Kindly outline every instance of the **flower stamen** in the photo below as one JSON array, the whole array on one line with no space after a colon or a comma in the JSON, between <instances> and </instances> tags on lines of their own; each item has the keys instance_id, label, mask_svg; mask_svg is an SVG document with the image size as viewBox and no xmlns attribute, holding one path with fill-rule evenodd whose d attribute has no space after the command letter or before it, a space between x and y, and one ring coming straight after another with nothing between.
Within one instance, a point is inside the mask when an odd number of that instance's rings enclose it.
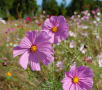
<instances>
[{"instance_id":1,"label":"flower stamen","mask_svg":"<svg viewBox=\"0 0 102 90\"><path fill-rule=\"evenodd\" d=\"M30 52L35 52L37 50L37 46L36 45L32 45L34 46L31 46L30 50L32 51Z\"/></svg>"},{"instance_id":2,"label":"flower stamen","mask_svg":"<svg viewBox=\"0 0 102 90\"><path fill-rule=\"evenodd\" d=\"M52 32L57 32L58 31L58 27L54 26L52 29Z\"/></svg>"},{"instance_id":3,"label":"flower stamen","mask_svg":"<svg viewBox=\"0 0 102 90\"><path fill-rule=\"evenodd\" d=\"M79 78L78 77L74 77L72 80L74 84L75 82L75 84L79 82Z\"/></svg>"}]
</instances>

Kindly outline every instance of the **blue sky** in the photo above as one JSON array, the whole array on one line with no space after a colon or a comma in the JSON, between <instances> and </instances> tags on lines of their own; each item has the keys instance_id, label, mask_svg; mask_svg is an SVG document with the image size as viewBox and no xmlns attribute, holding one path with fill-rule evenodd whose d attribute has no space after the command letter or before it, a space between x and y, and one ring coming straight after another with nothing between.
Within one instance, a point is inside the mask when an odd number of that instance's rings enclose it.
<instances>
[{"instance_id":1,"label":"blue sky","mask_svg":"<svg viewBox=\"0 0 102 90\"><path fill-rule=\"evenodd\" d=\"M42 4L42 0L37 0L37 4L40 5ZM66 0L66 5L70 4L71 0ZM59 6L63 0L56 0L58 2Z\"/></svg>"}]
</instances>

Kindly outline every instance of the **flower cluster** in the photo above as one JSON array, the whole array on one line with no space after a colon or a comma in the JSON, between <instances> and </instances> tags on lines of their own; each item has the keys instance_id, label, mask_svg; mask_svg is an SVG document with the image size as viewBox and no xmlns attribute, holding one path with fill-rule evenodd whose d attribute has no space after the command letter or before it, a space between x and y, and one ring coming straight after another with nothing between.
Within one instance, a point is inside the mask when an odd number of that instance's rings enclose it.
<instances>
[{"instance_id":1,"label":"flower cluster","mask_svg":"<svg viewBox=\"0 0 102 90\"><path fill-rule=\"evenodd\" d=\"M20 45L14 47L13 52L13 56L15 57L19 55L22 55L19 60L19 64L25 69L27 69L27 65L30 64L31 70L34 71L39 71L41 70L40 66L40 62L47 66L48 65L54 61L54 51L52 45L53 44L57 44L61 42L62 40L66 40L68 36L68 30L69 28L65 18L63 17L65 16L51 16L50 18L46 19L44 23L43 24L42 28L39 34L37 30L27 32L25 36L21 41ZM74 64L69 72L66 72L65 77L62 81L63 85L63 89L66 90L84 90L91 89L93 84L93 73L91 69L85 66L79 66L78 68L74 67L77 66ZM73 41L70 45L71 48L75 47L75 46ZM58 68L59 68L60 65L64 66L64 64L62 64L61 62L57 64ZM29 21L30 21L30 19L29 17L25 19ZM70 36L72 36L71 34Z\"/></svg>"}]
</instances>

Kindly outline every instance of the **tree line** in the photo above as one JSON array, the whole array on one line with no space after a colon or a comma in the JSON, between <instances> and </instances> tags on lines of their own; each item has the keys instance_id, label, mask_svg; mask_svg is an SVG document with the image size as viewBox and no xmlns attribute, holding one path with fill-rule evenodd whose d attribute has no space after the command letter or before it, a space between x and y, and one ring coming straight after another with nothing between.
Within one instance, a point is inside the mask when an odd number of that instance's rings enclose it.
<instances>
[{"instance_id":1,"label":"tree line","mask_svg":"<svg viewBox=\"0 0 102 90\"><path fill-rule=\"evenodd\" d=\"M66 0L63 0L61 4L59 6L56 0L42 0L42 4L41 6L37 5L37 0L0 0L0 17L2 17L6 18L12 16L15 18L22 18L26 16L32 16L36 15L40 12L44 11L45 10L47 14L52 15L62 15L69 16L73 15L74 11L78 11L79 12L86 9L91 10L96 8L100 8L101 10L102 6L102 2L98 0L72 0L71 4L70 5L66 5Z\"/></svg>"}]
</instances>

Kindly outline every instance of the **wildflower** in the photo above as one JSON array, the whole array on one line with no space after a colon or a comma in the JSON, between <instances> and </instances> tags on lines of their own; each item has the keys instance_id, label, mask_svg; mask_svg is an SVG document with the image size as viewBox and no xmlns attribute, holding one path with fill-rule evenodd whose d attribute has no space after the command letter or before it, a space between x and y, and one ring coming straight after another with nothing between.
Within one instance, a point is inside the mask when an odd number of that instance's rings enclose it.
<instances>
[{"instance_id":1,"label":"wildflower","mask_svg":"<svg viewBox=\"0 0 102 90\"><path fill-rule=\"evenodd\" d=\"M13 48L14 47L18 46L18 44L13 44Z\"/></svg>"},{"instance_id":2,"label":"wildflower","mask_svg":"<svg viewBox=\"0 0 102 90\"><path fill-rule=\"evenodd\" d=\"M10 77L13 75L9 72L7 72L7 75Z\"/></svg>"},{"instance_id":3,"label":"wildflower","mask_svg":"<svg viewBox=\"0 0 102 90\"><path fill-rule=\"evenodd\" d=\"M88 32L82 32L81 35L85 37L89 36L88 35Z\"/></svg>"},{"instance_id":4,"label":"wildflower","mask_svg":"<svg viewBox=\"0 0 102 90\"><path fill-rule=\"evenodd\" d=\"M64 63L62 61L58 61L56 64L56 66L60 69L58 70L62 70L64 66Z\"/></svg>"},{"instance_id":5,"label":"wildflower","mask_svg":"<svg viewBox=\"0 0 102 90\"><path fill-rule=\"evenodd\" d=\"M99 16L98 18L97 16L96 19L99 23L100 19Z\"/></svg>"},{"instance_id":6,"label":"wildflower","mask_svg":"<svg viewBox=\"0 0 102 90\"><path fill-rule=\"evenodd\" d=\"M97 56L99 67L102 67L102 53L101 51L100 55Z\"/></svg>"},{"instance_id":7,"label":"wildflower","mask_svg":"<svg viewBox=\"0 0 102 90\"><path fill-rule=\"evenodd\" d=\"M84 25L83 27L82 25L82 29L88 29L89 27Z\"/></svg>"},{"instance_id":8,"label":"wildflower","mask_svg":"<svg viewBox=\"0 0 102 90\"><path fill-rule=\"evenodd\" d=\"M7 66L7 63L5 62L2 63L3 66Z\"/></svg>"},{"instance_id":9,"label":"wildflower","mask_svg":"<svg viewBox=\"0 0 102 90\"><path fill-rule=\"evenodd\" d=\"M98 12L97 15L100 16L101 14L102 13Z\"/></svg>"},{"instance_id":10,"label":"wildflower","mask_svg":"<svg viewBox=\"0 0 102 90\"><path fill-rule=\"evenodd\" d=\"M6 61L8 59L6 57L2 57L2 60Z\"/></svg>"},{"instance_id":11,"label":"wildflower","mask_svg":"<svg viewBox=\"0 0 102 90\"><path fill-rule=\"evenodd\" d=\"M94 24L98 23L96 22L98 21L93 21Z\"/></svg>"},{"instance_id":12,"label":"wildflower","mask_svg":"<svg viewBox=\"0 0 102 90\"><path fill-rule=\"evenodd\" d=\"M86 49L84 44L81 44L80 48L78 49L84 54L85 54L87 50L88 49Z\"/></svg>"},{"instance_id":13,"label":"wildflower","mask_svg":"<svg viewBox=\"0 0 102 90\"><path fill-rule=\"evenodd\" d=\"M85 61L89 63L89 64L92 63L92 57L90 56L86 57L88 56L84 56L83 59L83 61Z\"/></svg>"},{"instance_id":14,"label":"wildflower","mask_svg":"<svg viewBox=\"0 0 102 90\"><path fill-rule=\"evenodd\" d=\"M76 46L76 42L72 40L69 45L70 48L75 48Z\"/></svg>"},{"instance_id":15,"label":"wildflower","mask_svg":"<svg viewBox=\"0 0 102 90\"><path fill-rule=\"evenodd\" d=\"M99 67L102 67L102 59L99 59L98 61Z\"/></svg>"},{"instance_id":16,"label":"wildflower","mask_svg":"<svg viewBox=\"0 0 102 90\"><path fill-rule=\"evenodd\" d=\"M43 14L47 13L45 12L47 11L43 10Z\"/></svg>"},{"instance_id":17,"label":"wildflower","mask_svg":"<svg viewBox=\"0 0 102 90\"><path fill-rule=\"evenodd\" d=\"M27 16L25 20L28 22L32 22L32 20L28 15L28 18Z\"/></svg>"},{"instance_id":18,"label":"wildflower","mask_svg":"<svg viewBox=\"0 0 102 90\"><path fill-rule=\"evenodd\" d=\"M47 33L43 31L39 33L41 34L39 36L37 31L33 31L31 32L27 32L27 33L26 37L23 38L19 46L15 47L13 51L13 56L15 57L22 54L22 55L19 61L19 63L25 70L27 67L28 63L30 63L31 68L33 71L37 70L35 71L40 71L40 60L43 64L47 65L51 63L54 59L53 55L52 57L53 53L53 49L50 42L49 41L50 38Z\"/></svg>"},{"instance_id":19,"label":"wildflower","mask_svg":"<svg viewBox=\"0 0 102 90\"><path fill-rule=\"evenodd\" d=\"M69 19L73 20L74 18L74 16L70 16L72 17Z\"/></svg>"},{"instance_id":20,"label":"wildflower","mask_svg":"<svg viewBox=\"0 0 102 90\"><path fill-rule=\"evenodd\" d=\"M96 14L95 10L93 10L91 11L94 16Z\"/></svg>"},{"instance_id":21,"label":"wildflower","mask_svg":"<svg viewBox=\"0 0 102 90\"><path fill-rule=\"evenodd\" d=\"M71 67L70 71L65 73L65 78L61 81L63 84L63 89L66 90L88 90L92 88L93 84L93 78L92 80L93 76L93 71L88 67L84 66L80 66L76 68L76 64L75 64Z\"/></svg>"},{"instance_id":22,"label":"wildflower","mask_svg":"<svg viewBox=\"0 0 102 90\"><path fill-rule=\"evenodd\" d=\"M88 10L86 10L81 12L83 13L81 14L88 15Z\"/></svg>"},{"instance_id":23,"label":"wildflower","mask_svg":"<svg viewBox=\"0 0 102 90\"><path fill-rule=\"evenodd\" d=\"M43 29L45 31L49 34L50 37L51 35L51 40L50 38L51 43L57 44L58 43L62 41L60 40L65 40L67 38L68 34L68 26L64 17L65 16L52 16L44 22Z\"/></svg>"},{"instance_id":24,"label":"wildflower","mask_svg":"<svg viewBox=\"0 0 102 90\"><path fill-rule=\"evenodd\" d=\"M70 31L69 32L69 36L72 37L76 37L76 34L74 32Z\"/></svg>"},{"instance_id":25,"label":"wildflower","mask_svg":"<svg viewBox=\"0 0 102 90\"><path fill-rule=\"evenodd\" d=\"M37 19L37 17L35 16L32 18Z\"/></svg>"},{"instance_id":26,"label":"wildflower","mask_svg":"<svg viewBox=\"0 0 102 90\"><path fill-rule=\"evenodd\" d=\"M6 24L6 21L1 18L0 17L0 21L2 24Z\"/></svg>"}]
</instances>

